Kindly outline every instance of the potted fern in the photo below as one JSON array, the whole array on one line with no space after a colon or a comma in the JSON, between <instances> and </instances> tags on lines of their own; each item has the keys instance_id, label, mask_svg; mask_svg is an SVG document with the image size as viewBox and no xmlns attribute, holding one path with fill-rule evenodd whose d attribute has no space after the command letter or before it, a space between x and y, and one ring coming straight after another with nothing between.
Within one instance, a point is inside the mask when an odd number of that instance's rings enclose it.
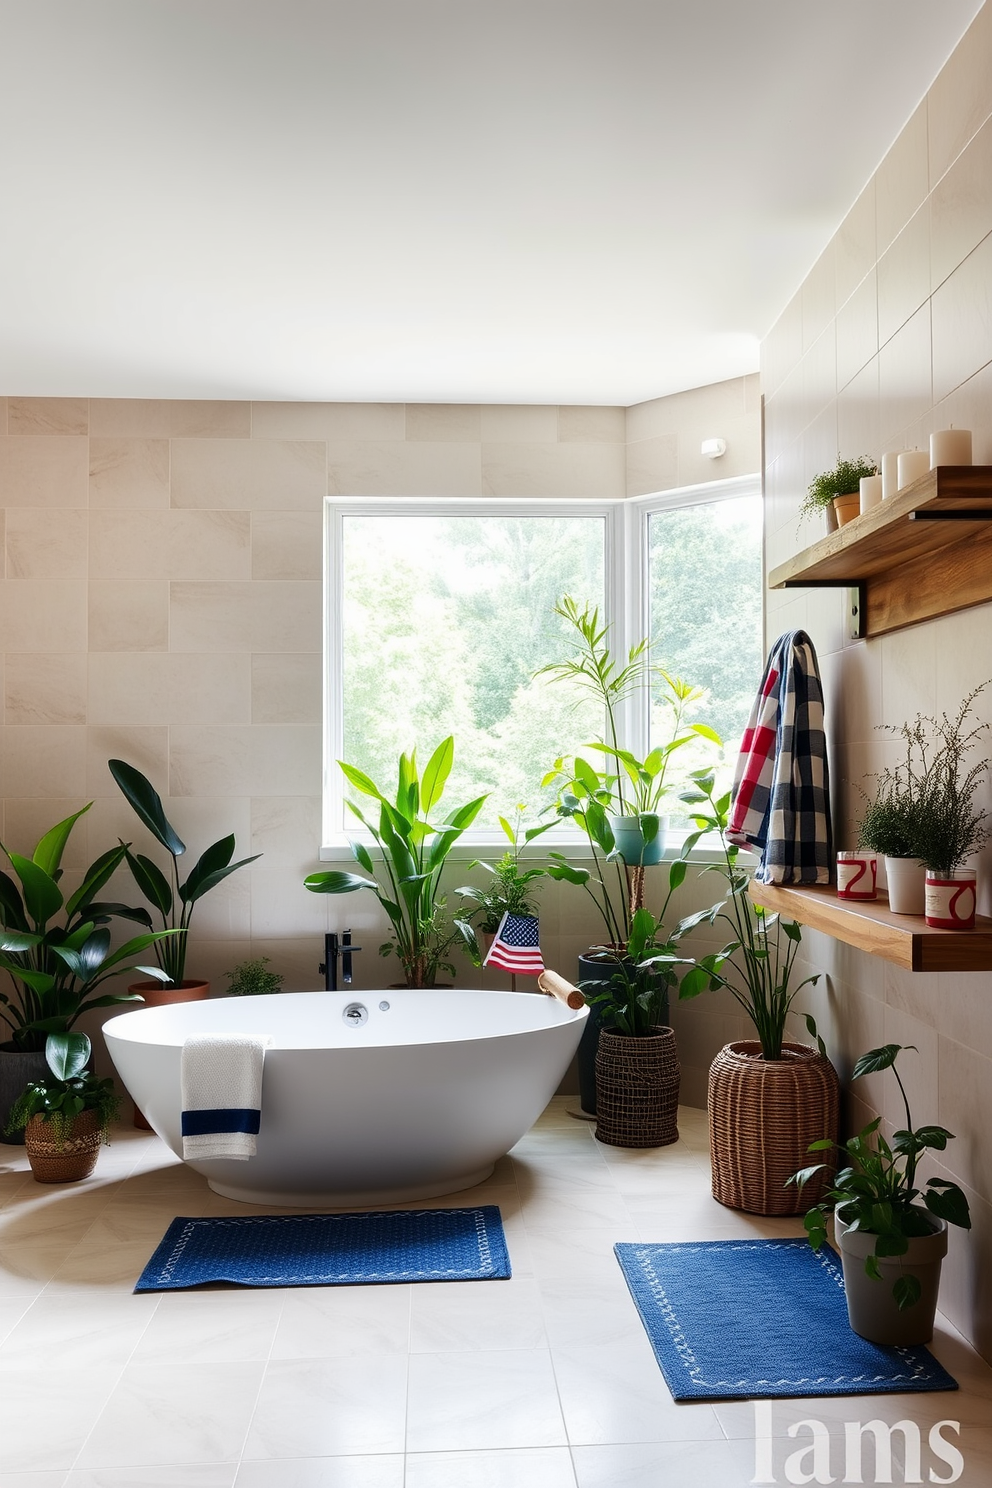
<instances>
[{"instance_id":1,"label":"potted fern","mask_svg":"<svg viewBox=\"0 0 992 1488\"><path fill-rule=\"evenodd\" d=\"M828 530L831 530L830 516L834 518L833 526L844 525L860 513L860 480L879 474L877 463L868 457L851 460L838 456L837 464L830 470L817 475L808 487L800 508L801 521L821 511L828 515Z\"/></svg>"}]
</instances>

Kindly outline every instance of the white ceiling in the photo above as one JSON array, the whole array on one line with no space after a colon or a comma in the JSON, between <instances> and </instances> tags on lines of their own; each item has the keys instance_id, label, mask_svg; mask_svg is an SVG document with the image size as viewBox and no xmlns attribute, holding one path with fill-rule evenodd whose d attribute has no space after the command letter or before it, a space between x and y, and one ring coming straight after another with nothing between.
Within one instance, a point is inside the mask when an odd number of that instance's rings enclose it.
<instances>
[{"instance_id":1,"label":"white ceiling","mask_svg":"<svg viewBox=\"0 0 992 1488\"><path fill-rule=\"evenodd\" d=\"M0 392L48 395L626 404L757 369L757 342L776 319L978 10L976 0L366 0L0 0Z\"/></svg>"}]
</instances>

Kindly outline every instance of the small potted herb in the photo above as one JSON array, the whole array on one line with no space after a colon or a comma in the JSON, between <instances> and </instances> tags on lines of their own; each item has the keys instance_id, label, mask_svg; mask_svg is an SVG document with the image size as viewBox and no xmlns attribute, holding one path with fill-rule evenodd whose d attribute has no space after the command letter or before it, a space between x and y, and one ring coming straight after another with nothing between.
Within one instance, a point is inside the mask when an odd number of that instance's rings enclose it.
<instances>
[{"instance_id":1,"label":"small potted herb","mask_svg":"<svg viewBox=\"0 0 992 1488\"><path fill-rule=\"evenodd\" d=\"M229 983L228 996L246 996L275 994L281 991L284 977L280 974L266 970L270 958L264 956L246 959L224 975Z\"/></svg>"},{"instance_id":2,"label":"small potted herb","mask_svg":"<svg viewBox=\"0 0 992 1488\"><path fill-rule=\"evenodd\" d=\"M860 513L860 480L880 473L876 462L866 456L851 461L838 456L837 464L830 470L817 475L808 488L800 508L800 518L803 520L822 510L828 515L828 529L830 515L836 513L836 525L844 525Z\"/></svg>"},{"instance_id":3,"label":"small potted herb","mask_svg":"<svg viewBox=\"0 0 992 1488\"><path fill-rule=\"evenodd\" d=\"M827 1140L811 1143L810 1152L836 1149L844 1164L833 1178L822 1203L810 1209L804 1220L811 1245L818 1251L826 1238L827 1215L823 1204L834 1205L835 1240L841 1253L851 1327L860 1335L876 1343L906 1347L926 1343L932 1336L941 1261L947 1250L947 1223L971 1229L968 1201L961 1189L949 1180L931 1177L921 1189L916 1182L918 1160L928 1150L943 1151L953 1134L939 1126L913 1127L908 1097L895 1065L903 1046L892 1044L864 1053L854 1067L852 1079L891 1068L899 1086L905 1111L906 1128L896 1131L890 1144L879 1133L880 1117L841 1146ZM790 1180L799 1188L825 1170L821 1163L802 1169Z\"/></svg>"},{"instance_id":4,"label":"small potted herb","mask_svg":"<svg viewBox=\"0 0 992 1488\"><path fill-rule=\"evenodd\" d=\"M481 965L506 913L536 917L536 887L538 880L547 876L547 870L541 866L522 867L521 854L524 847L555 825L552 821L523 830L524 806L518 804L514 822L499 815L500 825L511 846L496 861L474 860L468 866L482 868L490 876L482 886L466 885L455 891L475 907L453 921L465 941L465 947L474 965Z\"/></svg>"},{"instance_id":5,"label":"small potted herb","mask_svg":"<svg viewBox=\"0 0 992 1488\"><path fill-rule=\"evenodd\" d=\"M108 1141L108 1128L121 1106L112 1079L99 1077L86 1068L91 1052L90 1038L81 1032L50 1033L44 1053L50 1073L29 1084L12 1106L6 1130L24 1130L27 1155L36 1181L46 1183L78 1181L89 1176L96 1163L99 1147Z\"/></svg>"}]
</instances>

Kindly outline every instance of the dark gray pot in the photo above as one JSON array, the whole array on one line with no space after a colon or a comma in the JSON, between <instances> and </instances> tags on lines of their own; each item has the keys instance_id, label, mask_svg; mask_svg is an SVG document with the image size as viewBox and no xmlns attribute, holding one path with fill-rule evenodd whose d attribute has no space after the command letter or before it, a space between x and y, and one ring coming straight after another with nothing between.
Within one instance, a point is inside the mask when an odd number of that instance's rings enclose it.
<instances>
[{"instance_id":1,"label":"dark gray pot","mask_svg":"<svg viewBox=\"0 0 992 1488\"><path fill-rule=\"evenodd\" d=\"M29 1083L42 1079L49 1071L44 1052L28 1053L17 1051L8 1044L0 1046L0 1142L9 1145L24 1145L24 1135L23 1130L7 1135L5 1129L11 1107Z\"/></svg>"}]
</instances>

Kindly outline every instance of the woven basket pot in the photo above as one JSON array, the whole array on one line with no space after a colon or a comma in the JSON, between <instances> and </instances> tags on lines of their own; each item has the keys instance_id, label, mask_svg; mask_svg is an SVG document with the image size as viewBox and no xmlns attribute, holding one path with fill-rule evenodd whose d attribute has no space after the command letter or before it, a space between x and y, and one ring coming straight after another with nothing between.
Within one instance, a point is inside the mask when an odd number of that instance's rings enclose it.
<instances>
[{"instance_id":1,"label":"woven basket pot","mask_svg":"<svg viewBox=\"0 0 992 1488\"><path fill-rule=\"evenodd\" d=\"M597 1124L595 1135L600 1142L618 1147L641 1148L668 1145L678 1140L677 1113L679 1096L680 1074L674 1031L668 1027L659 1027L646 1037L632 1037L601 1029L595 1063Z\"/></svg>"},{"instance_id":2,"label":"woven basket pot","mask_svg":"<svg viewBox=\"0 0 992 1488\"><path fill-rule=\"evenodd\" d=\"M94 1169L102 1140L102 1131L98 1112L91 1110L82 1112L76 1117L64 1142L56 1142L53 1126L37 1115L31 1118L25 1129L25 1147L34 1178L39 1183L63 1183L79 1181L89 1176Z\"/></svg>"},{"instance_id":3,"label":"woven basket pot","mask_svg":"<svg viewBox=\"0 0 992 1488\"><path fill-rule=\"evenodd\" d=\"M708 1104L713 1196L727 1207L761 1215L780 1216L803 1213L820 1199L830 1179L829 1169L802 1187L785 1185L792 1174L818 1160L829 1161L829 1153L808 1154L809 1143L825 1138L837 1140L838 1114L838 1078L832 1065L813 1046L784 1042L780 1061L764 1061L758 1041L742 1041L726 1045L715 1058L709 1073Z\"/></svg>"}]
</instances>

